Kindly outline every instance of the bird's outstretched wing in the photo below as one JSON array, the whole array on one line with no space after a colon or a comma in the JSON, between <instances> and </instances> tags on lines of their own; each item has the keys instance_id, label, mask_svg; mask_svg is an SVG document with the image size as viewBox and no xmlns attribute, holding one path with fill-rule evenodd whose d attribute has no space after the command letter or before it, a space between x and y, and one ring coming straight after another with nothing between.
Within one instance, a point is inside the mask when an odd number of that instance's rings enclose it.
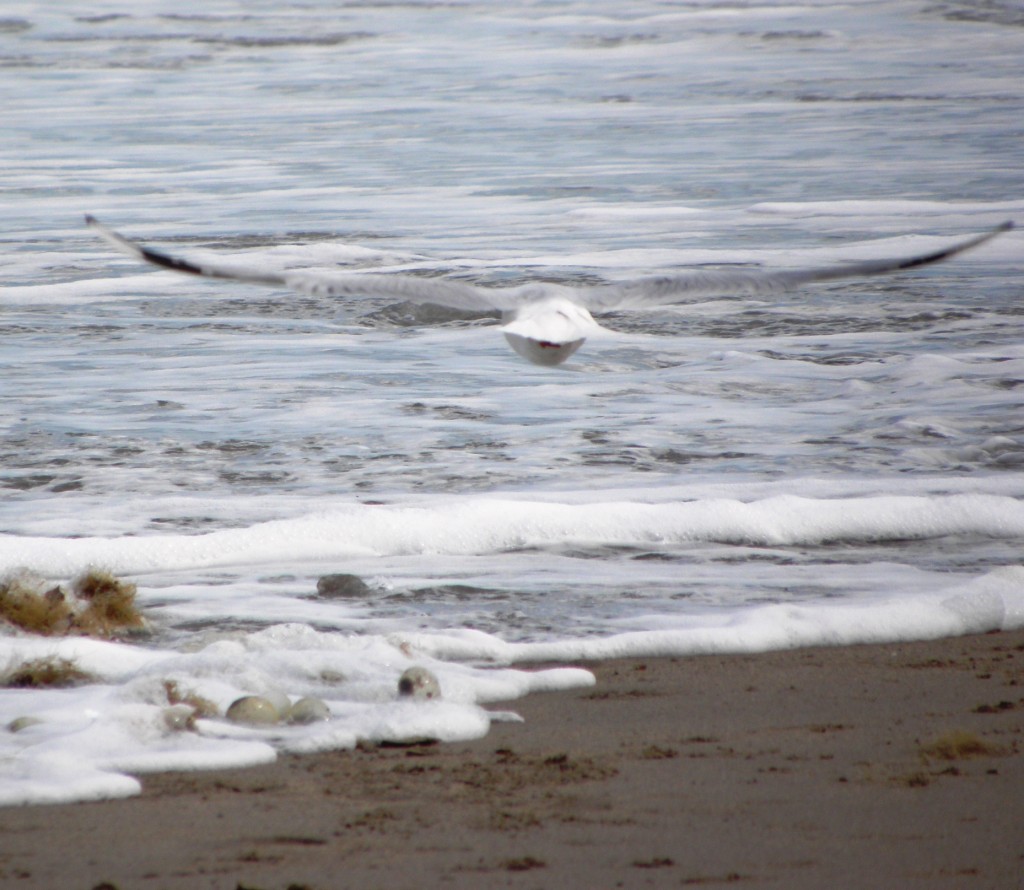
<instances>
[{"instance_id":1,"label":"bird's outstretched wing","mask_svg":"<svg viewBox=\"0 0 1024 890\"><path fill-rule=\"evenodd\" d=\"M986 242L998 235L1013 228L1013 223L1008 221L983 234L926 254L908 257L874 260L816 268L785 270L736 269L732 270L694 270L672 275L653 276L583 289L577 295L578 302L592 312L648 307L728 296L756 295L783 292L808 283L899 272L946 260Z\"/></svg>"},{"instance_id":2,"label":"bird's outstretched wing","mask_svg":"<svg viewBox=\"0 0 1024 890\"><path fill-rule=\"evenodd\" d=\"M133 242L87 215L85 222L114 247L132 257L181 273L287 288L319 296L361 297L379 296L472 311L484 309L512 312L553 295L552 287L541 284L509 288L485 288L446 279L404 275L318 270L263 273L225 262L194 261L167 254ZM593 312L649 307L726 296L757 295L782 292L809 283L898 272L943 261L982 244L1013 227L1013 222L1006 222L986 233L923 255L796 270L694 270L672 275L652 276L612 284L581 288L559 287L561 295Z\"/></svg>"},{"instance_id":3,"label":"bird's outstretched wing","mask_svg":"<svg viewBox=\"0 0 1024 890\"><path fill-rule=\"evenodd\" d=\"M513 310L522 304L511 289L484 288L446 279L411 275L335 272L327 270L289 271L270 273L255 271L227 262L195 261L167 254L139 244L100 223L94 216L86 215L86 223L113 247L128 255L163 268L194 275L267 286L285 287L301 292L319 296L357 297L380 296L420 303L428 303L464 310Z\"/></svg>"}]
</instances>

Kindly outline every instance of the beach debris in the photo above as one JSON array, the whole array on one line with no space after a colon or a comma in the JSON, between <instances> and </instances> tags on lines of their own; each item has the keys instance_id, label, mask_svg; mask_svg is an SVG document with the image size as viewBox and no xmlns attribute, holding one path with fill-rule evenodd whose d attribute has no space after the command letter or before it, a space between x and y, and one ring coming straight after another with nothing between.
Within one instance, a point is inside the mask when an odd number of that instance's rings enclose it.
<instances>
[{"instance_id":1,"label":"beach debris","mask_svg":"<svg viewBox=\"0 0 1024 890\"><path fill-rule=\"evenodd\" d=\"M219 710L213 702L191 690L182 690L176 680L165 680L163 684L168 703L171 707L184 706L190 709L194 718L209 718L218 716Z\"/></svg>"},{"instance_id":2,"label":"beach debris","mask_svg":"<svg viewBox=\"0 0 1024 890\"><path fill-rule=\"evenodd\" d=\"M993 714L1002 713L1010 710L1014 710L1017 706L1015 702L1007 700L1001 700L995 704L982 704L973 709L973 713L984 714Z\"/></svg>"},{"instance_id":3,"label":"beach debris","mask_svg":"<svg viewBox=\"0 0 1024 890\"><path fill-rule=\"evenodd\" d=\"M148 625L135 604L136 586L107 572L91 569L70 582L70 590L65 590L61 585L49 586L41 579L26 573L17 573L0 581L0 620L25 632L46 636L82 635L109 639L123 634L144 631Z\"/></svg>"},{"instance_id":4,"label":"beach debris","mask_svg":"<svg viewBox=\"0 0 1024 890\"><path fill-rule=\"evenodd\" d=\"M332 715L328 706L322 699L311 697L303 697L290 706L284 713L284 718L287 723L299 725L304 725L329 720Z\"/></svg>"},{"instance_id":5,"label":"beach debris","mask_svg":"<svg viewBox=\"0 0 1024 890\"><path fill-rule=\"evenodd\" d=\"M341 598L360 598L370 596L374 590L355 574L338 573L322 576L317 583L317 595L322 598L332 599Z\"/></svg>"},{"instance_id":6,"label":"beach debris","mask_svg":"<svg viewBox=\"0 0 1024 890\"><path fill-rule=\"evenodd\" d=\"M235 700L228 708L225 716L231 722L255 726L262 725L272 725L280 722L281 714L278 708L269 700L263 696L249 695Z\"/></svg>"},{"instance_id":7,"label":"beach debris","mask_svg":"<svg viewBox=\"0 0 1024 890\"><path fill-rule=\"evenodd\" d=\"M27 715L15 718L7 724L7 729L12 733L17 733L32 726L41 724L45 721L33 716Z\"/></svg>"},{"instance_id":8,"label":"beach debris","mask_svg":"<svg viewBox=\"0 0 1024 890\"><path fill-rule=\"evenodd\" d=\"M501 866L508 871L517 872L527 871L535 869L545 868L546 864L544 861L532 856L527 855L522 857L507 859L502 862Z\"/></svg>"},{"instance_id":9,"label":"beach debris","mask_svg":"<svg viewBox=\"0 0 1024 890\"><path fill-rule=\"evenodd\" d=\"M0 688L63 688L81 685L91 682L96 679L92 675L82 670L72 660L53 657L47 657L24 661L6 669L0 677Z\"/></svg>"},{"instance_id":10,"label":"beach debris","mask_svg":"<svg viewBox=\"0 0 1024 890\"><path fill-rule=\"evenodd\" d=\"M670 867L675 865L674 859L668 857L655 857L648 859L637 859L632 862L633 867L641 869L652 869Z\"/></svg>"},{"instance_id":11,"label":"beach debris","mask_svg":"<svg viewBox=\"0 0 1024 890\"><path fill-rule=\"evenodd\" d=\"M440 699L441 695L440 685L436 676L426 668L419 666L413 666L403 672L398 683L398 694L403 697L409 697L420 700Z\"/></svg>"},{"instance_id":12,"label":"beach debris","mask_svg":"<svg viewBox=\"0 0 1024 890\"><path fill-rule=\"evenodd\" d=\"M190 731L195 729L196 711L187 705L183 704L178 704L165 708L162 715L166 728L173 732Z\"/></svg>"},{"instance_id":13,"label":"beach debris","mask_svg":"<svg viewBox=\"0 0 1024 890\"><path fill-rule=\"evenodd\" d=\"M920 746L920 754L924 760L936 759L950 761L990 756L998 756L1007 753L1002 747L989 743L975 733L962 730L955 730L946 733L930 742Z\"/></svg>"},{"instance_id":14,"label":"beach debris","mask_svg":"<svg viewBox=\"0 0 1024 890\"><path fill-rule=\"evenodd\" d=\"M21 630L46 636L66 634L71 630L72 610L66 596L59 586L44 590L44 581L26 573L16 573L0 581L0 617L4 622Z\"/></svg>"},{"instance_id":15,"label":"beach debris","mask_svg":"<svg viewBox=\"0 0 1024 890\"><path fill-rule=\"evenodd\" d=\"M679 756L678 750L671 747L666 747L653 744L645 747L639 754L642 759L650 760L673 759Z\"/></svg>"},{"instance_id":16,"label":"beach debris","mask_svg":"<svg viewBox=\"0 0 1024 890\"><path fill-rule=\"evenodd\" d=\"M72 581L72 591L79 600L87 604L85 610L76 616L76 623L81 630L89 635L111 637L119 632L143 630L147 623L135 605L136 585L120 580L110 573L97 570L90 570Z\"/></svg>"},{"instance_id":17,"label":"beach debris","mask_svg":"<svg viewBox=\"0 0 1024 890\"><path fill-rule=\"evenodd\" d=\"M414 735L400 738L382 739L375 741L361 740L356 746L361 750L368 751L378 748L388 749L392 748L411 749L422 749L432 747L440 744L440 740L432 736Z\"/></svg>"}]
</instances>

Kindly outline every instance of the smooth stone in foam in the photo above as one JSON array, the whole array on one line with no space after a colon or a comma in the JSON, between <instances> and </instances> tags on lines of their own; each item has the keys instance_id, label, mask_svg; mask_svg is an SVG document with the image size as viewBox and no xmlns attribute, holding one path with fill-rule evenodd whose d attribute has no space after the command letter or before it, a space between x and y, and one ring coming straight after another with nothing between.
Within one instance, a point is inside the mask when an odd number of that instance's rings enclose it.
<instances>
[{"instance_id":1,"label":"smooth stone in foam","mask_svg":"<svg viewBox=\"0 0 1024 890\"><path fill-rule=\"evenodd\" d=\"M323 700L313 697L303 697L290 706L285 715L285 720L289 723L302 725L329 720L331 716L330 709Z\"/></svg>"},{"instance_id":2,"label":"smooth stone in foam","mask_svg":"<svg viewBox=\"0 0 1024 890\"><path fill-rule=\"evenodd\" d=\"M229 721L236 723L250 725L271 725L279 722L281 716L277 707L269 700L261 696L245 696L234 701L227 710L226 716Z\"/></svg>"},{"instance_id":3,"label":"smooth stone in foam","mask_svg":"<svg viewBox=\"0 0 1024 890\"><path fill-rule=\"evenodd\" d=\"M400 696L424 700L441 698L441 692L439 682L436 676L429 670L420 666L413 666L404 671L398 682L398 692Z\"/></svg>"}]
</instances>

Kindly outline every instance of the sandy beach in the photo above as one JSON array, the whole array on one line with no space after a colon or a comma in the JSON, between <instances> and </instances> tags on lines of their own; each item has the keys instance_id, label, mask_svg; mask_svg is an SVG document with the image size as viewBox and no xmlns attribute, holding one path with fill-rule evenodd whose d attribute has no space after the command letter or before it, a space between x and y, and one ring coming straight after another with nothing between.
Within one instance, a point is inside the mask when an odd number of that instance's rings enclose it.
<instances>
[{"instance_id":1,"label":"sandy beach","mask_svg":"<svg viewBox=\"0 0 1024 890\"><path fill-rule=\"evenodd\" d=\"M23 888L224 888L228 890L451 887L601 888L715 886L802 888L843 887L1024 888L1024 631L927 642L743 655L613 661L588 665L598 677L595 688L531 696L510 704L524 723L496 723L488 737L471 744L395 747L283 758L266 768L144 776L141 797L96 803L0 810L0 885Z\"/></svg>"}]
</instances>

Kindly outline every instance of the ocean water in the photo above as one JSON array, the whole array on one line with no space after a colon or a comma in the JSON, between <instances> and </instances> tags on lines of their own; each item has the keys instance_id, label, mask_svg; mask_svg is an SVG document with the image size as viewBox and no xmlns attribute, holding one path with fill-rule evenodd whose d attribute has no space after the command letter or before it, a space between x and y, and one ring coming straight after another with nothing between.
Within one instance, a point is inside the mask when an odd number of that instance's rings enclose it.
<instances>
[{"instance_id":1,"label":"ocean water","mask_svg":"<svg viewBox=\"0 0 1024 890\"><path fill-rule=\"evenodd\" d=\"M492 317L427 311L383 300L340 301L153 271L113 252L81 224L85 212L157 246L277 269L307 266L414 271L497 285L526 281L597 282L703 264L783 267L916 252L1024 215L1024 14L1014 2L660 2L165 2L44 4L11 0L0 16L0 189L5 223L0 242L0 576L27 572L52 586L98 566L135 583L151 633L121 641L1 634L0 674L39 657L69 660L94 679L74 688L0 689L0 726L19 730L0 729L0 804L70 801L134 794L145 771L262 763L285 751L345 750L361 741L476 738L515 712L482 705L594 681L582 660L929 638L1024 626L1024 234L1018 229L951 263L889 278L841 283L766 299L726 299L604 317L605 331L559 369L531 367L508 350ZM323 698L332 719L307 726L242 727L213 716L181 731L167 724L167 682L224 708L240 695ZM437 674L443 699L420 703L396 698L398 675L414 664ZM337 572L359 576L367 587L346 599L317 595L317 579Z\"/></svg>"}]
</instances>

